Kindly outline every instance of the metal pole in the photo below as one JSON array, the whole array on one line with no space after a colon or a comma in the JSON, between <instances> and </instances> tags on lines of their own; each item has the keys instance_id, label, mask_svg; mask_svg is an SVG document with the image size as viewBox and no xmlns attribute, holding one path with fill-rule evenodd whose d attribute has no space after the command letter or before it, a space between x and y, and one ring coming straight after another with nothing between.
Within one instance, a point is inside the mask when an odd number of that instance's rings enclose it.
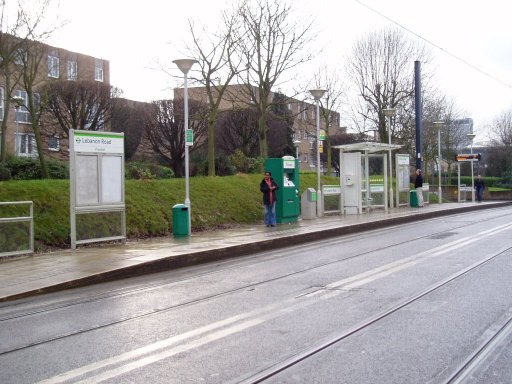
<instances>
[{"instance_id":1,"label":"metal pole","mask_svg":"<svg viewBox=\"0 0 512 384\"><path fill-rule=\"evenodd\" d=\"M438 181L439 179L438 186L438 201L440 205L442 202L442 193L441 180L442 182L441 175L441 147L440 130L440 126L438 129Z\"/></svg>"},{"instance_id":2,"label":"metal pole","mask_svg":"<svg viewBox=\"0 0 512 384\"><path fill-rule=\"evenodd\" d=\"M421 65L419 61L415 61L414 64L415 93L415 110L416 142L415 140L416 148L416 168L421 170L422 166L422 143L421 139L422 129L422 110L421 87Z\"/></svg>"},{"instance_id":3,"label":"metal pole","mask_svg":"<svg viewBox=\"0 0 512 384\"><path fill-rule=\"evenodd\" d=\"M184 130L185 157L185 177L186 181L185 190L185 204L188 208L188 235L192 234L191 233L191 203L189 193L189 149L186 140L186 135L188 128L188 92L188 80L187 73L185 73L184 76Z\"/></svg>"},{"instance_id":4,"label":"metal pole","mask_svg":"<svg viewBox=\"0 0 512 384\"><path fill-rule=\"evenodd\" d=\"M393 192L393 181L392 160L391 139L391 116L388 116L388 133L389 155L389 175L390 179L389 196L389 207L392 208L394 207L393 198L394 193Z\"/></svg>"},{"instance_id":5,"label":"metal pole","mask_svg":"<svg viewBox=\"0 0 512 384\"><path fill-rule=\"evenodd\" d=\"M319 97L316 101L316 121L317 127L316 131L317 143L316 147L317 151L317 208L317 216L323 216L321 200L322 200L321 195L321 190L320 167L320 125L319 102Z\"/></svg>"},{"instance_id":6,"label":"metal pole","mask_svg":"<svg viewBox=\"0 0 512 384\"><path fill-rule=\"evenodd\" d=\"M19 120L18 115L19 105L16 105L15 109L16 125L15 147L15 155L18 156L19 156Z\"/></svg>"},{"instance_id":7,"label":"metal pole","mask_svg":"<svg viewBox=\"0 0 512 384\"><path fill-rule=\"evenodd\" d=\"M471 159L471 172L472 190L472 203L476 202L475 201L474 181L473 164L473 159ZM471 141L470 153L473 154L473 138Z\"/></svg>"}]
</instances>

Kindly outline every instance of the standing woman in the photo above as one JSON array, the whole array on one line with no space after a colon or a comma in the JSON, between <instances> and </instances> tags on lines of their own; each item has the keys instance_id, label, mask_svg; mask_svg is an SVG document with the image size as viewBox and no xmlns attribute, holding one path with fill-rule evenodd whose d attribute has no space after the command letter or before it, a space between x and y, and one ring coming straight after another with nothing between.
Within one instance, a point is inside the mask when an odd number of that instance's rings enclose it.
<instances>
[{"instance_id":1,"label":"standing woman","mask_svg":"<svg viewBox=\"0 0 512 384\"><path fill-rule=\"evenodd\" d=\"M277 199L275 191L278 189L278 186L274 180L271 176L271 172L267 171L266 170L264 179L260 182L260 190L263 194L263 201L265 209L264 222L267 227L276 227L276 203Z\"/></svg>"},{"instance_id":2,"label":"standing woman","mask_svg":"<svg viewBox=\"0 0 512 384\"><path fill-rule=\"evenodd\" d=\"M419 208L424 206L423 193L423 180L422 173L421 169L417 169L416 172L415 185L414 185L416 192L418 200L418 204Z\"/></svg>"}]
</instances>

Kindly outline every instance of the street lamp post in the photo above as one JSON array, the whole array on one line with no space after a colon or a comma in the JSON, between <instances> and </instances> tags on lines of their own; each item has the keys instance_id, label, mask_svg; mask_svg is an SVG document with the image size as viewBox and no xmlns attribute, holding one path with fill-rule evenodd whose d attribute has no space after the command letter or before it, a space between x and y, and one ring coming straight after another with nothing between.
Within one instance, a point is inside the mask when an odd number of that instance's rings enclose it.
<instances>
[{"instance_id":1,"label":"street lamp post","mask_svg":"<svg viewBox=\"0 0 512 384\"><path fill-rule=\"evenodd\" d=\"M321 89L309 90L309 92L313 97L316 103L316 138L317 166L317 216L323 216L323 212L321 202L321 192L320 169L320 118L319 101L326 91L327 90Z\"/></svg>"},{"instance_id":2,"label":"street lamp post","mask_svg":"<svg viewBox=\"0 0 512 384\"><path fill-rule=\"evenodd\" d=\"M474 181L474 174L473 163L473 159L471 158L471 172L472 192L472 203L476 202L475 201ZM473 142L476 135L477 134L471 133L467 134L467 136L471 141L470 152L472 155L473 153Z\"/></svg>"},{"instance_id":3,"label":"street lamp post","mask_svg":"<svg viewBox=\"0 0 512 384\"><path fill-rule=\"evenodd\" d=\"M20 97L19 96L16 96L12 97L12 100L15 104L15 119L16 125L15 146L15 155L19 157L19 119L18 114L20 106L22 105L24 100Z\"/></svg>"},{"instance_id":4,"label":"street lamp post","mask_svg":"<svg viewBox=\"0 0 512 384\"><path fill-rule=\"evenodd\" d=\"M295 147L296 151L296 158L299 159L299 146L301 142L300 140L296 140L292 142Z\"/></svg>"},{"instance_id":5,"label":"street lamp post","mask_svg":"<svg viewBox=\"0 0 512 384\"><path fill-rule=\"evenodd\" d=\"M444 122L440 121L438 121L433 123L435 128L437 129L438 139L438 199L438 203L441 204L442 202L442 192L441 181L442 183L441 174L441 142L440 135L442 126L443 128Z\"/></svg>"},{"instance_id":6,"label":"street lamp post","mask_svg":"<svg viewBox=\"0 0 512 384\"><path fill-rule=\"evenodd\" d=\"M191 203L189 193L190 188L189 187L189 145L186 138L187 134L188 126L188 80L187 75L191 68L198 61L191 59L179 59L173 61L178 67L184 75L184 130L185 152L185 204L188 208L189 213L188 218L188 235L192 234L191 233Z\"/></svg>"},{"instance_id":7,"label":"street lamp post","mask_svg":"<svg viewBox=\"0 0 512 384\"><path fill-rule=\"evenodd\" d=\"M387 109L383 109L383 113L388 119L388 133L389 155L389 175L390 179L389 190L389 207L392 208L394 207L393 174L392 160L391 139L391 118L396 115L396 109L392 108Z\"/></svg>"}]
</instances>

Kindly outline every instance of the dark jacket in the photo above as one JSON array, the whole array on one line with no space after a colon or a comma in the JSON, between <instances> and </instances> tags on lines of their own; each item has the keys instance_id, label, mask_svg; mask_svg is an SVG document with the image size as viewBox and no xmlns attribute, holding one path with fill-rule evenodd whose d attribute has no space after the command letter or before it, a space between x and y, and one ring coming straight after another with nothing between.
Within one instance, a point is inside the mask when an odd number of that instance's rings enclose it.
<instances>
[{"instance_id":1,"label":"dark jacket","mask_svg":"<svg viewBox=\"0 0 512 384\"><path fill-rule=\"evenodd\" d=\"M483 179L481 179L477 178L474 182L475 189L482 189L482 191L485 187L485 185Z\"/></svg>"},{"instance_id":2,"label":"dark jacket","mask_svg":"<svg viewBox=\"0 0 512 384\"><path fill-rule=\"evenodd\" d=\"M263 194L263 203L266 205L270 205L272 200L272 202L276 202L277 201L277 197L275 192L278 188L278 186L276 182L275 182L273 178L270 178L271 185L275 187L275 189L271 190L269 186L266 182L264 178L260 184L260 190Z\"/></svg>"},{"instance_id":3,"label":"dark jacket","mask_svg":"<svg viewBox=\"0 0 512 384\"><path fill-rule=\"evenodd\" d=\"M423 186L423 178L421 172L420 174L416 176L415 181L414 188L422 188Z\"/></svg>"}]
</instances>

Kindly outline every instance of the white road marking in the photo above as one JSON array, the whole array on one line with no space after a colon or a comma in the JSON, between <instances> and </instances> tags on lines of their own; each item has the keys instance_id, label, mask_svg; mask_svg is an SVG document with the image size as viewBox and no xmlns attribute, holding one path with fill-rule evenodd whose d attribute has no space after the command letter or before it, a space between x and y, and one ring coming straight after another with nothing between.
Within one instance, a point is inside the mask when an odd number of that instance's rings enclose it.
<instances>
[{"instance_id":1,"label":"white road marking","mask_svg":"<svg viewBox=\"0 0 512 384\"><path fill-rule=\"evenodd\" d=\"M78 379L77 383L97 383L113 378L172 356L201 346L255 326L293 311L312 305L319 299L329 299L343 293L337 289L341 287L348 289L359 287L415 265L427 259L439 256L482 240L484 238L512 228L512 224L505 224L484 231L471 237L466 237L417 254L356 275L351 277L328 284L325 288L299 298L305 301L297 302L296 298L286 299L259 309L241 314L159 341L137 349L72 370L63 373L39 382L43 384L56 384ZM110 367L108 370L86 378L79 379L83 376Z\"/></svg>"}]
</instances>

